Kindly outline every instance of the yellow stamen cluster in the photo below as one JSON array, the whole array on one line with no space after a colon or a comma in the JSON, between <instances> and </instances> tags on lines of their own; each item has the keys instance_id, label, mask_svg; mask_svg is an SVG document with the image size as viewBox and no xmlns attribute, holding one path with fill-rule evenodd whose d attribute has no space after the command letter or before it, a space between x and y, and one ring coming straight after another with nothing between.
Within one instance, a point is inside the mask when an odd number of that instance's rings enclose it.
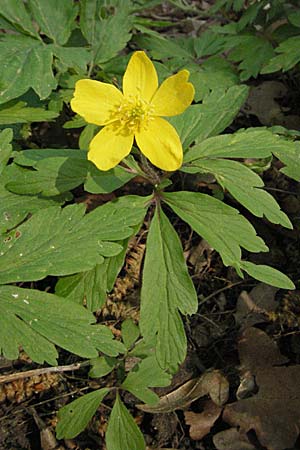
<instances>
[{"instance_id":1,"label":"yellow stamen cluster","mask_svg":"<svg viewBox=\"0 0 300 450\"><path fill-rule=\"evenodd\" d=\"M154 111L152 106L141 99L135 98L127 98L119 105L116 108L112 113L112 119L117 127L127 134L128 133L132 133L140 131L141 127L146 128L148 124L152 117Z\"/></svg>"}]
</instances>

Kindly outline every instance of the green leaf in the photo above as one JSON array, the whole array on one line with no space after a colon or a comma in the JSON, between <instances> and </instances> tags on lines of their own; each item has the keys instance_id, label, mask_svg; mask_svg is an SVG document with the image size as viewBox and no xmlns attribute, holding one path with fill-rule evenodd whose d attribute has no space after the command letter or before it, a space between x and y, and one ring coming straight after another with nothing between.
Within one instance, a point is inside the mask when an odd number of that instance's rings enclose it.
<instances>
[{"instance_id":1,"label":"green leaf","mask_svg":"<svg viewBox=\"0 0 300 450\"><path fill-rule=\"evenodd\" d=\"M300 157L299 144L277 134L265 129L250 129L246 130L241 130L233 134L217 136L209 138L194 146L185 153L184 158L184 164L191 163L189 167L195 166L204 159L210 157L241 158L266 158L272 155L272 153L286 165L281 171L297 181L300 181ZM183 166L182 170L185 171L187 167Z\"/></svg>"},{"instance_id":2,"label":"green leaf","mask_svg":"<svg viewBox=\"0 0 300 450\"><path fill-rule=\"evenodd\" d=\"M111 413L106 434L106 444L107 450L145 450L146 448L145 442L142 434L132 417L120 399L118 393Z\"/></svg>"},{"instance_id":3,"label":"green leaf","mask_svg":"<svg viewBox=\"0 0 300 450\"><path fill-rule=\"evenodd\" d=\"M183 314L191 314L196 312L198 303L195 289L187 269L180 240L177 234L162 210L158 208L151 223L147 240L147 247L144 266L141 296L141 306L140 329L147 342L157 335L156 355L161 368L176 371L178 365L184 360L186 353L186 337L179 311Z\"/></svg>"},{"instance_id":4,"label":"green leaf","mask_svg":"<svg viewBox=\"0 0 300 450\"><path fill-rule=\"evenodd\" d=\"M122 334L122 340L124 344L127 349L130 349L140 335L139 327L134 323L132 319L127 319L122 322L121 330Z\"/></svg>"},{"instance_id":5,"label":"green leaf","mask_svg":"<svg viewBox=\"0 0 300 450\"><path fill-rule=\"evenodd\" d=\"M11 142L13 138L13 133L12 129L8 128L0 132L0 176L6 166L7 163L11 156L12 151L12 147Z\"/></svg>"},{"instance_id":6,"label":"green leaf","mask_svg":"<svg viewBox=\"0 0 300 450\"><path fill-rule=\"evenodd\" d=\"M116 358L113 358L105 356L100 356L102 357L95 358L90 361L92 367L89 372L89 376L95 378L100 378L105 376L111 372L115 367L117 363L118 362Z\"/></svg>"},{"instance_id":7,"label":"green leaf","mask_svg":"<svg viewBox=\"0 0 300 450\"><path fill-rule=\"evenodd\" d=\"M96 264L101 263L104 259L99 255L112 256L120 252L122 248L119 244L104 241L116 241L129 236L133 233L132 227L141 223L146 211L147 198L141 198L133 196L127 196L119 201L107 203L88 214L84 216L84 205L70 205L63 209L56 207L52 207L37 212L26 222L10 233L0 241L0 284L18 281L25 281L41 279L48 275L66 275L94 268Z\"/></svg>"},{"instance_id":8,"label":"green leaf","mask_svg":"<svg viewBox=\"0 0 300 450\"><path fill-rule=\"evenodd\" d=\"M32 214L41 209L49 208L51 206L63 204L67 198L62 196L54 198L43 198L36 196L29 196L13 194L5 189L3 185L0 184L0 233L3 233L13 228L19 224L30 214Z\"/></svg>"},{"instance_id":9,"label":"green leaf","mask_svg":"<svg viewBox=\"0 0 300 450\"><path fill-rule=\"evenodd\" d=\"M75 19L78 13L78 9L72 0L29 0L29 5L34 18L40 29L40 32L46 35L59 45L64 45L68 40L72 30L75 26Z\"/></svg>"},{"instance_id":10,"label":"green leaf","mask_svg":"<svg viewBox=\"0 0 300 450\"><path fill-rule=\"evenodd\" d=\"M178 132L183 143L183 147L186 148L194 141L198 143L211 136L217 135L230 125L241 107L246 100L249 90L247 86L242 85L240 86L234 86L225 91L222 89L217 89L210 93L203 101L202 105L193 105L186 110L183 114L168 119L174 125Z\"/></svg>"},{"instance_id":11,"label":"green leaf","mask_svg":"<svg viewBox=\"0 0 300 450\"><path fill-rule=\"evenodd\" d=\"M122 166L118 166L108 171L101 171L91 164L89 167L89 172L88 172L86 181L84 186L86 191L96 194L99 193L109 193L114 191L122 186L135 177L137 173L127 172Z\"/></svg>"},{"instance_id":12,"label":"green leaf","mask_svg":"<svg viewBox=\"0 0 300 450\"><path fill-rule=\"evenodd\" d=\"M19 102L13 105L5 107L5 105L0 107L0 125L12 124L17 123L22 123L44 121L48 121L53 119L57 117L59 114L53 111L48 111L43 108L26 107L28 105L24 102Z\"/></svg>"},{"instance_id":13,"label":"green leaf","mask_svg":"<svg viewBox=\"0 0 300 450\"><path fill-rule=\"evenodd\" d=\"M5 170L6 180L7 178L6 188L14 193L23 194L39 194L52 197L68 191L84 183L87 174L88 162L86 158L86 153L84 156L75 150L71 157L49 157L36 162L34 166L34 170L21 167L14 163Z\"/></svg>"},{"instance_id":14,"label":"green leaf","mask_svg":"<svg viewBox=\"0 0 300 450\"><path fill-rule=\"evenodd\" d=\"M297 141L292 143L288 146L289 141L285 141L285 145L280 148L271 149L276 157L282 161L286 166L281 169L281 172L297 181L300 181L300 145Z\"/></svg>"},{"instance_id":15,"label":"green leaf","mask_svg":"<svg viewBox=\"0 0 300 450\"><path fill-rule=\"evenodd\" d=\"M12 23L15 27L23 32L27 33L33 37L38 37L38 34L35 29L30 16L27 11L23 0L1 0L0 7L0 15L4 16L6 20Z\"/></svg>"},{"instance_id":16,"label":"green leaf","mask_svg":"<svg viewBox=\"0 0 300 450\"><path fill-rule=\"evenodd\" d=\"M266 129L251 129L243 130L234 133L211 137L196 145L186 152L184 156L184 162L190 162L194 163L196 160L209 157L238 158L266 158L272 155L272 152L281 152L284 154L293 152L294 147L294 143L277 135Z\"/></svg>"},{"instance_id":17,"label":"green leaf","mask_svg":"<svg viewBox=\"0 0 300 450\"><path fill-rule=\"evenodd\" d=\"M54 55L58 58L60 63L60 67L65 71L70 68L74 69L78 72L86 72L86 67L89 62L91 58L90 52L86 48L80 47L63 47L54 45L50 47Z\"/></svg>"},{"instance_id":18,"label":"green leaf","mask_svg":"<svg viewBox=\"0 0 300 450\"><path fill-rule=\"evenodd\" d=\"M0 349L8 359L17 359L19 352L19 346L22 346L31 359L39 363L47 362L53 365L57 364L57 352L53 344L57 345L82 357L89 358L97 357L99 350L111 356L115 356L120 352L124 351L123 345L117 341L113 341L113 335L107 327L96 325L92 325L95 321L94 316L82 306L76 305L63 298L50 294L31 289L25 289L12 286L0 286Z\"/></svg>"},{"instance_id":19,"label":"green leaf","mask_svg":"<svg viewBox=\"0 0 300 450\"><path fill-rule=\"evenodd\" d=\"M123 265L129 239L118 242L124 248L117 255L105 259L103 263L88 271L65 277L60 278L57 283L55 289L57 294L63 297L66 297L76 303L86 304L87 308L92 311L96 311L102 307L106 299L107 295L113 288L117 276ZM137 230L139 227L139 223L136 228Z\"/></svg>"},{"instance_id":20,"label":"green leaf","mask_svg":"<svg viewBox=\"0 0 300 450\"><path fill-rule=\"evenodd\" d=\"M232 69L227 68L221 69L216 69L213 65L205 67L203 63L201 68L196 71L192 71L190 77L189 81L194 85L195 89L195 96L194 98L195 102L198 102L207 96L212 91L219 89L226 90L231 87L239 83L239 79Z\"/></svg>"},{"instance_id":21,"label":"green leaf","mask_svg":"<svg viewBox=\"0 0 300 450\"><path fill-rule=\"evenodd\" d=\"M275 50L276 53L279 53L279 55L275 56L265 65L261 71L262 74L266 74L276 72L280 70L287 71L295 66L300 60L300 36L291 37L280 44Z\"/></svg>"},{"instance_id":22,"label":"green leaf","mask_svg":"<svg viewBox=\"0 0 300 450\"><path fill-rule=\"evenodd\" d=\"M212 247L219 252L226 267L230 265L238 268L241 263L241 247L253 252L269 251L261 238L257 236L254 227L235 209L208 195L199 193L182 191L182 192L164 194L164 199L179 217L190 225L192 229L209 242Z\"/></svg>"},{"instance_id":23,"label":"green leaf","mask_svg":"<svg viewBox=\"0 0 300 450\"><path fill-rule=\"evenodd\" d=\"M269 266L263 265L257 265L253 263L246 261L242 261L241 265L241 269L245 271L252 277L260 281L279 288L286 289L295 289L294 283L285 275L279 271Z\"/></svg>"},{"instance_id":24,"label":"green leaf","mask_svg":"<svg viewBox=\"0 0 300 450\"><path fill-rule=\"evenodd\" d=\"M241 62L238 67L241 72L239 76L243 82L251 77L257 77L264 64L274 56L274 51L270 41L263 37L250 35L240 35L228 38L229 48L234 47L229 56L232 61Z\"/></svg>"},{"instance_id":25,"label":"green leaf","mask_svg":"<svg viewBox=\"0 0 300 450\"><path fill-rule=\"evenodd\" d=\"M128 7L129 3L124 2L120 7L115 7L115 14L111 15L106 18L101 18L97 0L82 0L80 5L81 9L80 20L80 25L82 33L91 46L91 50L93 55L93 62L99 64L112 58L120 51L124 48L131 37L130 31L133 24L133 18L129 13Z\"/></svg>"},{"instance_id":26,"label":"green leaf","mask_svg":"<svg viewBox=\"0 0 300 450\"><path fill-rule=\"evenodd\" d=\"M143 48L148 50L153 59L162 60L168 59L175 56L177 64L183 63L188 60L191 60L195 55L191 52L187 50L174 39L170 38L166 38L161 35L155 36L135 35L135 40L138 44L140 48Z\"/></svg>"},{"instance_id":27,"label":"green leaf","mask_svg":"<svg viewBox=\"0 0 300 450\"><path fill-rule=\"evenodd\" d=\"M214 174L218 182L223 188L228 190L234 198L249 210L253 214L259 217L265 216L268 220L276 224L280 224L291 229L293 226L288 217L284 212L280 210L280 207L274 198L267 192L262 189L264 184L261 178L254 172L241 163L234 161L219 159L200 159L191 164L192 173L195 173L195 170L205 173L210 173Z\"/></svg>"},{"instance_id":28,"label":"green leaf","mask_svg":"<svg viewBox=\"0 0 300 450\"><path fill-rule=\"evenodd\" d=\"M41 99L48 97L52 89L56 88L57 84L52 71L52 64L53 56L51 51L43 42L26 36L8 35L4 35L1 40L0 45L0 103L4 103L25 93L28 89L32 88L38 94Z\"/></svg>"},{"instance_id":29,"label":"green leaf","mask_svg":"<svg viewBox=\"0 0 300 450\"><path fill-rule=\"evenodd\" d=\"M44 149L40 150L26 150L17 154L14 161L17 165L11 165L6 171L6 176L7 180L6 187L13 192L23 194L41 194L45 196L54 196L73 189L81 184L85 183L85 190L94 193L108 193L117 189L133 178L136 174L127 172L124 168L118 166L106 172L98 170L94 165L87 160L86 151L82 150L58 149ZM19 166L31 167L27 169Z\"/></svg>"},{"instance_id":30,"label":"green leaf","mask_svg":"<svg viewBox=\"0 0 300 450\"><path fill-rule=\"evenodd\" d=\"M100 264L98 264L92 269L88 271L84 271L74 275L60 278L57 283L55 289L56 294L66 298L76 303L81 304L85 303L87 308L91 311L97 311L102 307L106 299L107 293L107 260Z\"/></svg>"},{"instance_id":31,"label":"green leaf","mask_svg":"<svg viewBox=\"0 0 300 450\"><path fill-rule=\"evenodd\" d=\"M91 419L97 410L104 397L108 394L109 390L108 388L103 388L82 396L59 410L58 415L59 421L56 427L56 434L58 439L72 439L85 429Z\"/></svg>"},{"instance_id":32,"label":"green leaf","mask_svg":"<svg viewBox=\"0 0 300 450\"><path fill-rule=\"evenodd\" d=\"M150 356L142 361L138 366L128 374L124 382L120 387L130 392L145 403L152 405L156 404L159 400L159 396L148 388L151 387L164 387L169 385L171 381L171 376L163 371L156 360L155 356Z\"/></svg>"}]
</instances>

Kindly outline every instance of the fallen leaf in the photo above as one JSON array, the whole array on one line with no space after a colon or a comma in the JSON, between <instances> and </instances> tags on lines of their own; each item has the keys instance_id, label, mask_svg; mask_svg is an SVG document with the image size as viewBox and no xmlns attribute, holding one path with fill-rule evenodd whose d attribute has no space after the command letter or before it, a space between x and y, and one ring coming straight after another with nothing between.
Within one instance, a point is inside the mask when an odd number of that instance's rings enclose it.
<instances>
[{"instance_id":1,"label":"fallen leaf","mask_svg":"<svg viewBox=\"0 0 300 450\"><path fill-rule=\"evenodd\" d=\"M258 328L250 327L244 331L239 340L238 345L239 358L241 363L242 368L244 371L248 370L253 374L257 374L260 368L265 368L271 366L285 364L289 360L281 354L275 342L264 332Z\"/></svg>"},{"instance_id":2,"label":"fallen leaf","mask_svg":"<svg viewBox=\"0 0 300 450\"><path fill-rule=\"evenodd\" d=\"M243 329L259 323L266 322L266 316L268 312L272 312L278 307L278 303L276 302L275 297L278 288L262 283L257 284L250 292L242 291L238 298L236 308L236 312L234 315L236 323Z\"/></svg>"},{"instance_id":3,"label":"fallen leaf","mask_svg":"<svg viewBox=\"0 0 300 450\"><path fill-rule=\"evenodd\" d=\"M246 434L241 432L235 428L231 428L220 432L213 437L213 442L217 450L254 450L257 448L251 444L248 439Z\"/></svg>"},{"instance_id":4,"label":"fallen leaf","mask_svg":"<svg viewBox=\"0 0 300 450\"><path fill-rule=\"evenodd\" d=\"M190 405L193 402L203 396L208 395L211 397L212 401L218 405L223 405L228 400L229 384L227 380L217 369L203 374L200 378L195 378L188 381L178 388L160 398L159 402L155 406L145 405L137 405L138 408L146 412L155 413L163 413L175 411L177 409L184 409Z\"/></svg>"},{"instance_id":5,"label":"fallen leaf","mask_svg":"<svg viewBox=\"0 0 300 450\"><path fill-rule=\"evenodd\" d=\"M274 365L282 364L287 362L287 358L281 355L276 345L268 335L261 330L250 328L245 330L239 342L239 352L242 368L251 372L255 377L258 390L257 394L249 398L225 406L223 418L230 426L238 427L242 434L254 430L261 445L267 450L280 450L293 447L298 437L300 429L300 365L285 367L274 367Z\"/></svg>"},{"instance_id":6,"label":"fallen leaf","mask_svg":"<svg viewBox=\"0 0 300 450\"><path fill-rule=\"evenodd\" d=\"M218 418L222 412L222 408L211 401L211 400L205 403L203 411L200 413L196 413L189 411L185 412L184 415L186 424L190 425L189 433L192 440L200 440L207 435L210 431L215 422Z\"/></svg>"}]
</instances>

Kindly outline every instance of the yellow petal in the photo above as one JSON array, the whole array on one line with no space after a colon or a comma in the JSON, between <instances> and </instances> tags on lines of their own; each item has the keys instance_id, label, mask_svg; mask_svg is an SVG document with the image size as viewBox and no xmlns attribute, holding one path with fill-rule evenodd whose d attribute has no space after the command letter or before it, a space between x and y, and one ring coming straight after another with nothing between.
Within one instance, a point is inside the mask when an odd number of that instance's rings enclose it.
<instances>
[{"instance_id":1,"label":"yellow petal","mask_svg":"<svg viewBox=\"0 0 300 450\"><path fill-rule=\"evenodd\" d=\"M137 97L149 102L157 89L158 85L158 79L156 71L154 66L152 62L143 51L136 51L130 59L123 78L123 92L125 97Z\"/></svg>"},{"instance_id":2,"label":"yellow petal","mask_svg":"<svg viewBox=\"0 0 300 450\"><path fill-rule=\"evenodd\" d=\"M114 167L124 158L130 153L133 144L134 134L123 134L117 133L112 124L103 128L91 141L88 154L88 160L92 161L100 170L106 171Z\"/></svg>"},{"instance_id":3,"label":"yellow petal","mask_svg":"<svg viewBox=\"0 0 300 450\"><path fill-rule=\"evenodd\" d=\"M167 78L161 85L155 94L151 102L151 106L153 106L155 115L162 116L172 116L180 114L190 105L193 100L195 91L193 85L187 81L190 73L186 70L182 70L176 74Z\"/></svg>"},{"instance_id":4,"label":"yellow petal","mask_svg":"<svg viewBox=\"0 0 300 450\"><path fill-rule=\"evenodd\" d=\"M146 128L142 128L139 132L135 133L136 142L141 151L151 162L153 164L161 169L168 171L172 171L176 170L181 166L183 155L182 146L178 135L174 127L165 120L157 117L150 121Z\"/></svg>"},{"instance_id":5,"label":"yellow petal","mask_svg":"<svg viewBox=\"0 0 300 450\"><path fill-rule=\"evenodd\" d=\"M76 82L74 96L71 102L71 106L72 110L84 118L87 122L99 125L103 125L110 121L112 112L124 99L122 93L113 85L89 79L83 79Z\"/></svg>"}]
</instances>

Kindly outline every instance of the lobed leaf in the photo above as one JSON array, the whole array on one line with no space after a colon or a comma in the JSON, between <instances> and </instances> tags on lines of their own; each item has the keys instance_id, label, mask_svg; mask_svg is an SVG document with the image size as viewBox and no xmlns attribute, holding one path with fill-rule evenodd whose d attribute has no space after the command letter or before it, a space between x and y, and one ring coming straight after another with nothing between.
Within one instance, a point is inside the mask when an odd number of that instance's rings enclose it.
<instances>
[{"instance_id":1,"label":"lobed leaf","mask_svg":"<svg viewBox=\"0 0 300 450\"><path fill-rule=\"evenodd\" d=\"M284 274L277 270L272 267L264 265L257 265L251 262L247 261L242 261L241 265L241 269L245 271L252 277L264 283L283 289L295 289L294 283Z\"/></svg>"},{"instance_id":2,"label":"lobed leaf","mask_svg":"<svg viewBox=\"0 0 300 450\"><path fill-rule=\"evenodd\" d=\"M241 107L246 100L249 90L247 86L242 85L238 86L233 86L227 90L221 89L217 89L211 92L203 101L202 105L191 105L183 114L168 119L174 125L178 132L183 143L183 147L186 148L193 142L199 143L209 137L214 136L222 132L226 127L230 125Z\"/></svg>"},{"instance_id":3,"label":"lobed leaf","mask_svg":"<svg viewBox=\"0 0 300 450\"><path fill-rule=\"evenodd\" d=\"M52 90L56 88L57 82L53 74L52 69L53 56L51 50L39 40L27 36L11 35L6 34L1 38L0 47L0 65L1 69L0 76L0 84L1 88L0 95L0 104L6 102L23 94L31 87L38 94L41 99L48 97Z\"/></svg>"},{"instance_id":4,"label":"lobed leaf","mask_svg":"<svg viewBox=\"0 0 300 450\"><path fill-rule=\"evenodd\" d=\"M284 212L280 210L280 207L274 198L267 192L263 190L264 183L260 177L253 171L244 165L236 161L217 159L199 159L186 168L186 171L194 173L198 171L206 173L213 173L218 182L223 188L228 190L233 197L253 214L259 217L265 216L268 220L276 224L280 224L291 229L293 226L288 217Z\"/></svg>"},{"instance_id":5,"label":"lobed leaf","mask_svg":"<svg viewBox=\"0 0 300 450\"><path fill-rule=\"evenodd\" d=\"M75 25L75 19L78 13L78 9L76 4L74 4L73 0L50 0L30 0L28 1L34 20L38 25L41 33L46 35L53 40L53 42L60 45L64 45L69 39L71 32Z\"/></svg>"},{"instance_id":6,"label":"lobed leaf","mask_svg":"<svg viewBox=\"0 0 300 450\"><path fill-rule=\"evenodd\" d=\"M18 123L22 123L44 121L49 121L57 117L58 113L51 111L46 110L43 108L28 107L25 102L19 102L11 106L7 106L3 105L0 109L0 125L4 125Z\"/></svg>"},{"instance_id":7,"label":"lobed leaf","mask_svg":"<svg viewBox=\"0 0 300 450\"><path fill-rule=\"evenodd\" d=\"M148 388L151 387L164 387L169 385L171 381L171 376L163 371L159 365L155 356L151 356L143 360L142 360L138 367L129 372L121 387L130 392L145 403L152 405L156 404L159 400L159 396Z\"/></svg>"},{"instance_id":8,"label":"lobed leaf","mask_svg":"<svg viewBox=\"0 0 300 450\"><path fill-rule=\"evenodd\" d=\"M0 241L0 284L8 283L20 280L24 281L41 279L48 275L66 275L82 271L90 270L103 261L103 256L112 256L122 251L122 246L113 242L105 241L116 241L129 236L133 233L132 227L140 224L146 211L145 206L147 199L129 196L118 202L110 202L96 209L88 215L84 215L84 205L70 205L63 209L56 207L51 207L37 212L27 221L11 232Z\"/></svg>"},{"instance_id":9,"label":"lobed leaf","mask_svg":"<svg viewBox=\"0 0 300 450\"><path fill-rule=\"evenodd\" d=\"M124 351L123 345L117 341L113 341L113 336L110 330L104 326L92 325L95 321L94 316L82 306L76 305L66 300L54 295L31 289L25 289L12 286L0 286L0 349L8 359L17 359L19 352L19 347L22 346L31 359L39 363L47 362L53 365L57 364L56 360L58 355L54 345L59 346L82 357L91 358L96 357L99 350L110 356L115 356L120 352Z\"/></svg>"},{"instance_id":10,"label":"lobed leaf","mask_svg":"<svg viewBox=\"0 0 300 450\"><path fill-rule=\"evenodd\" d=\"M84 430L96 412L104 397L108 394L109 390L108 388L103 388L92 392L91 392L79 398L68 404L59 410L58 415L59 422L56 427L56 434L58 439L72 439Z\"/></svg>"},{"instance_id":11,"label":"lobed leaf","mask_svg":"<svg viewBox=\"0 0 300 450\"><path fill-rule=\"evenodd\" d=\"M133 24L133 19L128 10L129 2L123 1L122 5L115 8L115 14L107 17L108 18L101 18L100 13L100 7L97 0L82 0L80 6L80 25L82 33L90 45L93 56L93 63L102 64L100 63L111 59L120 51L124 48L131 37L130 31Z\"/></svg>"},{"instance_id":12,"label":"lobed leaf","mask_svg":"<svg viewBox=\"0 0 300 450\"><path fill-rule=\"evenodd\" d=\"M0 7L0 13L6 20L10 22L19 30L33 37L38 37L38 34L33 24L30 16L25 7L24 0L1 0Z\"/></svg>"},{"instance_id":13,"label":"lobed leaf","mask_svg":"<svg viewBox=\"0 0 300 450\"><path fill-rule=\"evenodd\" d=\"M2 130L0 133L0 173L1 175L5 167L11 156L12 151L12 147L11 142L13 137L13 133L12 129L8 128L9 129Z\"/></svg>"},{"instance_id":14,"label":"lobed leaf","mask_svg":"<svg viewBox=\"0 0 300 450\"><path fill-rule=\"evenodd\" d=\"M183 254L181 243L177 234L162 210L158 207L151 223L147 240L147 246L143 274L143 278L141 294L141 309L140 326L141 332L147 342L157 335L156 356L160 366L164 369L175 371L186 355L186 338L182 321L179 311L183 314L191 314L196 312L198 303L195 289L187 269Z\"/></svg>"},{"instance_id":15,"label":"lobed leaf","mask_svg":"<svg viewBox=\"0 0 300 450\"><path fill-rule=\"evenodd\" d=\"M280 70L287 71L289 70L298 64L300 60L300 36L295 36L289 38L281 43L274 51L279 54L275 56L262 68L261 73L266 74L276 72Z\"/></svg>"},{"instance_id":16,"label":"lobed leaf","mask_svg":"<svg viewBox=\"0 0 300 450\"><path fill-rule=\"evenodd\" d=\"M109 419L108 427L106 433L106 444L107 450L115 450L119 449L126 450L145 450L146 447L143 436L137 425L125 406L120 399L118 393Z\"/></svg>"},{"instance_id":17,"label":"lobed leaf","mask_svg":"<svg viewBox=\"0 0 300 450\"><path fill-rule=\"evenodd\" d=\"M235 209L208 195L199 193L182 191L175 193L164 193L164 199L167 203L181 219L188 223L196 232L209 242L212 247L219 252L225 266L231 265L237 268L241 265L241 247L253 252L268 251L268 248L260 237L257 236L254 227Z\"/></svg>"},{"instance_id":18,"label":"lobed leaf","mask_svg":"<svg viewBox=\"0 0 300 450\"><path fill-rule=\"evenodd\" d=\"M58 149L44 149L42 150L28 150L18 153L14 160L16 164L11 165L6 171L6 176L7 180L6 185L7 189L13 192L23 194L41 194L45 196L54 196L68 191L84 183L86 191L94 193L106 193L114 191L123 185L135 176L135 173L128 173L120 165L106 172L98 170L94 165L87 160L86 151L82 150ZM20 166L31 167L29 169Z\"/></svg>"}]
</instances>

